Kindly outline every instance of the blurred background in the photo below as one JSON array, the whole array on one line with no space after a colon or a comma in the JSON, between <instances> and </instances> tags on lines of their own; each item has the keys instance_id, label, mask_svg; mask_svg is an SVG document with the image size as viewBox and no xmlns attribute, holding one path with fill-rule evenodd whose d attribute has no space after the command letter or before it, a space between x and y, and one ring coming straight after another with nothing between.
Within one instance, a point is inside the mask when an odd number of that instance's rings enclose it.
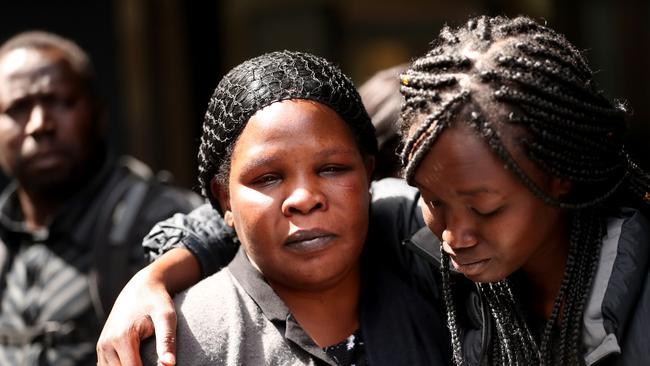
<instances>
[{"instance_id":1,"label":"blurred background","mask_svg":"<svg viewBox=\"0 0 650 366\"><path fill-rule=\"evenodd\" d=\"M16 32L33 29L53 31L74 40L89 52L97 70L101 91L108 104L112 144L118 152L132 154L155 169L170 171L178 184L191 188L195 187L196 159L202 120L210 94L223 74L241 61L268 51L284 49L308 51L325 57L337 63L359 85L379 70L405 62L425 52L429 43L444 24L459 25L472 15L528 15L564 33L586 56L597 73L598 81L608 96L627 100L632 110L630 145L646 167L650 166L650 2L623 0L456 0L452 1L412 0L142 0L47 1L21 0L1 2L0 40L4 41Z\"/></svg>"}]
</instances>

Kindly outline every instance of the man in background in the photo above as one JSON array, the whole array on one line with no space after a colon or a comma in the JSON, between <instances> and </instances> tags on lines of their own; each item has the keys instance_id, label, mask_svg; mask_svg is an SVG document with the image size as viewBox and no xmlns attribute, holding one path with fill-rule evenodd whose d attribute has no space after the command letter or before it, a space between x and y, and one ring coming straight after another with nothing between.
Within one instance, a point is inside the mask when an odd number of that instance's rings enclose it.
<instances>
[{"instance_id":1,"label":"man in background","mask_svg":"<svg viewBox=\"0 0 650 366\"><path fill-rule=\"evenodd\" d=\"M141 240L155 223L177 212L188 212L198 203L198 198L189 192L166 186L155 178L145 165L131 158L114 156L107 147L105 118L103 107L97 92L92 65L86 53L70 40L46 32L26 32L13 37L0 46L0 168L12 180L0 197L0 365L92 365L96 364L95 345L105 318L122 286L144 263Z\"/></svg>"},{"instance_id":2,"label":"man in background","mask_svg":"<svg viewBox=\"0 0 650 366\"><path fill-rule=\"evenodd\" d=\"M400 92L400 74L406 70L408 64L402 64L379 71L359 87L359 94L375 128L375 132L378 142L379 150L376 157L374 179L380 179L388 177L401 177L400 171L401 167L397 151L400 142L397 125L401 107L404 99Z\"/></svg>"}]
</instances>

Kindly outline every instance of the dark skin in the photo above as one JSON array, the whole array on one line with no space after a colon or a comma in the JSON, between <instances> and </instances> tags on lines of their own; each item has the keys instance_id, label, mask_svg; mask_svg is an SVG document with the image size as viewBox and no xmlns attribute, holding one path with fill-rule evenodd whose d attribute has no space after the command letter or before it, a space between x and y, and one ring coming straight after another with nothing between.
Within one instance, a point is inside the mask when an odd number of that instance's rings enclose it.
<instances>
[{"instance_id":1,"label":"dark skin","mask_svg":"<svg viewBox=\"0 0 650 366\"><path fill-rule=\"evenodd\" d=\"M251 263L262 272L270 285L287 306L306 332L321 347L337 343L346 338L358 328L358 307L360 280L358 259L368 230L369 180L373 166L367 164L346 124L333 110L318 103L302 100L290 100L274 103L258 111L249 121L236 142L231 161L229 181L227 190L214 179L211 187L224 211L224 221L235 228Z\"/></svg>"},{"instance_id":2,"label":"dark skin","mask_svg":"<svg viewBox=\"0 0 650 366\"><path fill-rule=\"evenodd\" d=\"M537 315L545 318L549 317L563 277L568 251L568 237L565 210L547 204L536 196L510 171L503 168L503 164L469 124L459 120L440 135L417 169L414 179L426 205L423 210L426 223L443 242L443 250L450 256L452 265L474 282L497 282L520 270L531 287L530 306ZM527 173L543 190L556 197L567 193L570 186L567 182L547 175L535 167L520 151L514 154ZM517 151L511 146L511 151Z\"/></svg>"},{"instance_id":3,"label":"dark skin","mask_svg":"<svg viewBox=\"0 0 650 366\"><path fill-rule=\"evenodd\" d=\"M0 56L0 165L5 173L19 182L18 197L28 228L37 229L45 226L48 219L60 209L70 197L78 191L99 166L93 163L99 155L98 146L102 146L103 136L102 127L98 120L97 105L92 99L86 85L72 67L64 52L53 48L17 48Z\"/></svg>"}]
</instances>

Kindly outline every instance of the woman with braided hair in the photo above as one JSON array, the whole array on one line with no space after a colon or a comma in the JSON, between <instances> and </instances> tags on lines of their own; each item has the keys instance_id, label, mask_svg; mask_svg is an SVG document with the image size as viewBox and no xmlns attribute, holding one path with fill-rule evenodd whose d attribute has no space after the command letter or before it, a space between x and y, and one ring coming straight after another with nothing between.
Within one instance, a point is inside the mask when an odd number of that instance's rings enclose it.
<instances>
[{"instance_id":1,"label":"woman with braided hair","mask_svg":"<svg viewBox=\"0 0 650 366\"><path fill-rule=\"evenodd\" d=\"M408 278L414 278L419 291L445 307L455 365L637 365L650 363L650 345L646 333L650 319L650 225L640 212L650 199L650 178L627 156L623 143L625 109L604 97L593 82L593 74L583 57L562 35L527 18L478 17L457 28L444 27L430 52L414 61L401 78L405 102L401 115L403 150L401 156L406 179L421 191L424 216L429 230L414 230L409 209L393 212L382 204L396 199L390 190L372 196L370 235L381 233L390 219L411 238L408 242L422 257L411 257L395 249L392 259ZM165 257L188 252L182 245L196 253L204 272L214 258L227 263L227 255L205 255L224 247L223 236L184 234L213 223L196 213L176 218L154 230L146 248L175 248L151 266L162 270ZM166 281L154 281L156 286L135 282L132 288L155 288ZM380 244L395 246L398 238L387 236ZM399 205L412 208L416 204L406 198ZM124 332L119 339L132 341L134 335ZM161 320L156 329L170 329ZM433 266L424 265L421 258L428 258ZM166 291L153 291L164 298ZM385 219L376 225L372 218ZM193 268L196 264L175 267Z\"/></svg>"},{"instance_id":2,"label":"woman with braided hair","mask_svg":"<svg viewBox=\"0 0 650 366\"><path fill-rule=\"evenodd\" d=\"M644 334L650 321L650 301L648 251L650 224L640 212L622 205L647 205L650 178L630 160L623 146L625 108L606 99L594 84L592 72L580 53L562 35L527 18L482 17L473 19L460 28L444 28L431 51L415 61L401 77L405 100L401 117L404 145L401 155L407 181L419 188L425 205L424 214L428 227L441 239L443 292L456 365L471 364L478 359L497 365L517 365L648 364L650 344ZM475 307L460 305L467 296L459 273L476 283ZM483 343L479 357L473 353L481 336ZM467 308L476 311L468 316Z\"/></svg>"},{"instance_id":3,"label":"woman with braided hair","mask_svg":"<svg viewBox=\"0 0 650 366\"><path fill-rule=\"evenodd\" d=\"M368 231L369 187L377 146L372 124L351 81L335 66L323 59L306 53L284 51L266 54L249 60L232 69L219 83L210 101L204 122L199 155L199 180L203 194L220 214L228 227L234 228L241 245L230 265L177 296L175 301L178 311L177 347L179 364L196 365L347 365L446 364L447 337L436 332L445 326L431 301L423 297L388 265L384 265L373 239L364 247ZM143 346L144 364L158 364L153 342ZM387 313L393 314L389 319L379 316Z\"/></svg>"}]
</instances>

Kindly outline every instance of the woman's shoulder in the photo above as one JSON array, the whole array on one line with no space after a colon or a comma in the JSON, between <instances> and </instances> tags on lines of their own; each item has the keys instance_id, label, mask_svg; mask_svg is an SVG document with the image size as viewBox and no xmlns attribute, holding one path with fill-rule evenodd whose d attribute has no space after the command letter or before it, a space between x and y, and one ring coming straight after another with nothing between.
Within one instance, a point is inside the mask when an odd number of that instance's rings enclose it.
<instances>
[{"instance_id":1,"label":"woman's shoulder","mask_svg":"<svg viewBox=\"0 0 650 366\"><path fill-rule=\"evenodd\" d=\"M255 351L245 351L252 344L259 346L263 343L263 335L268 328L272 326L255 303L238 284L228 267L207 278L192 287L176 296L174 300L177 311L177 352L179 364L195 364L197 360L203 360L209 363L226 365L235 364L240 364L242 360L252 357L264 357L264 354L255 355Z\"/></svg>"},{"instance_id":2,"label":"woman's shoulder","mask_svg":"<svg viewBox=\"0 0 650 366\"><path fill-rule=\"evenodd\" d=\"M174 296L174 304L177 316L176 342L177 364L207 365L216 363L227 365L225 358L227 354L226 349L228 342L222 342L230 338L227 327L237 325L231 309L239 309L238 303L241 299L228 270L224 269L211 276L204 279L188 289ZM142 350L144 365L157 365L157 356L155 350L155 343L152 338L143 343Z\"/></svg>"},{"instance_id":3,"label":"woman's shoulder","mask_svg":"<svg viewBox=\"0 0 650 366\"><path fill-rule=\"evenodd\" d=\"M603 264L604 257L609 249L611 253L609 253L614 271L633 272L648 272L650 261L650 221L646 215L637 209L622 207L609 215L606 221L606 234L603 239L600 264ZM629 267L627 261L631 261L635 266Z\"/></svg>"},{"instance_id":4,"label":"woman's shoulder","mask_svg":"<svg viewBox=\"0 0 650 366\"><path fill-rule=\"evenodd\" d=\"M179 328L186 327L193 333L209 337L227 328L230 324L238 322L241 314L241 309L245 307L254 307L254 303L238 285L227 266L218 272L202 280L193 286L175 296L174 301L177 312Z\"/></svg>"},{"instance_id":5,"label":"woman's shoulder","mask_svg":"<svg viewBox=\"0 0 650 366\"><path fill-rule=\"evenodd\" d=\"M279 364L312 365L314 361L304 352L299 352L285 339L285 335L265 314L263 310L240 283L231 268L227 267L205 279L173 299L178 310L177 319L177 364L193 364L246 365Z\"/></svg>"},{"instance_id":6,"label":"woman's shoulder","mask_svg":"<svg viewBox=\"0 0 650 366\"><path fill-rule=\"evenodd\" d=\"M603 241L590 296L585 309L585 321L584 338L587 361L598 359L606 355L617 354L623 364L647 364L641 355L650 347L646 334L647 330L645 326L650 320L650 222L646 216L638 210L630 208L620 208L611 212L606 221L607 229Z\"/></svg>"}]
</instances>

